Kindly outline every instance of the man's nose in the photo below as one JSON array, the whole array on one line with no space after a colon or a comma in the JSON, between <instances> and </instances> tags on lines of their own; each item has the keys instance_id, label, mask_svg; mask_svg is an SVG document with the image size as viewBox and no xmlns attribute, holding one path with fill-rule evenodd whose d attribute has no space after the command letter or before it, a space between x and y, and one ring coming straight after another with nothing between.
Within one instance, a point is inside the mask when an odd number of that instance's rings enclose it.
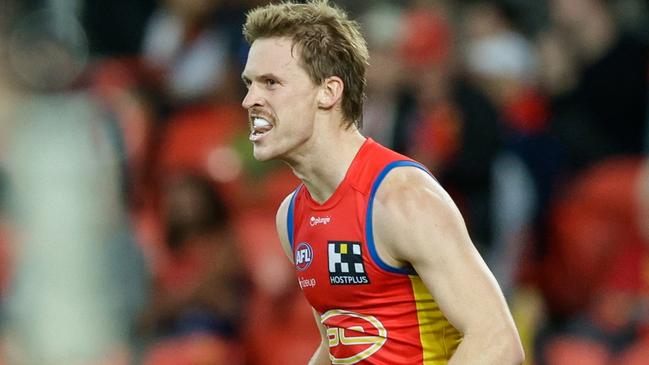
<instances>
[{"instance_id":1,"label":"man's nose","mask_svg":"<svg viewBox=\"0 0 649 365\"><path fill-rule=\"evenodd\" d=\"M261 106L263 103L263 99L261 98L254 85L250 85L246 94L242 102L242 104L243 108L248 109L249 109L254 106Z\"/></svg>"}]
</instances>

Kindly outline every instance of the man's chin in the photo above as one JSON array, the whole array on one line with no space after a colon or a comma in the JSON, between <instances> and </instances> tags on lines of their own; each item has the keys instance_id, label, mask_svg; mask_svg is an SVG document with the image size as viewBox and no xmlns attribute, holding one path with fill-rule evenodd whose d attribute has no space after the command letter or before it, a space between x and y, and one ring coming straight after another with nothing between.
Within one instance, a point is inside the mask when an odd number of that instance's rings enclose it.
<instances>
[{"instance_id":1,"label":"man's chin","mask_svg":"<svg viewBox=\"0 0 649 365\"><path fill-rule=\"evenodd\" d=\"M257 161L264 162L269 161L274 159L274 157L272 154L262 151L260 151L256 149L254 149L253 152L253 156Z\"/></svg>"},{"instance_id":2,"label":"man's chin","mask_svg":"<svg viewBox=\"0 0 649 365\"><path fill-rule=\"evenodd\" d=\"M273 160L273 158L267 157L256 157L255 155L255 160L261 162L267 162Z\"/></svg>"}]
</instances>

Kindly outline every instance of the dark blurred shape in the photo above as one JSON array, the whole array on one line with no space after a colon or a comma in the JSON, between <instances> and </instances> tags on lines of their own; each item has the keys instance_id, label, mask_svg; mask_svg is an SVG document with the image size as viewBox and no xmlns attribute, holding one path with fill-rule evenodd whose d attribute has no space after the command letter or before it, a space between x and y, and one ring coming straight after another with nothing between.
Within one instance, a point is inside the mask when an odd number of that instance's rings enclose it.
<instances>
[{"instance_id":1,"label":"dark blurred shape","mask_svg":"<svg viewBox=\"0 0 649 365\"><path fill-rule=\"evenodd\" d=\"M368 9L362 16L361 24L367 40L371 61L366 73L367 83L366 92L367 96L363 106L363 134L388 147L393 147L398 101L403 75L400 59L395 55L401 34L403 9L394 5L390 5L386 3Z\"/></svg>"},{"instance_id":2,"label":"dark blurred shape","mask_svg":"<svg viewBox=\"0 0 649 365\"><path fill-rule=\"evenodd\" d=\"M613 155L640 153L644 152L648 93L647 73L649 69L649 47L646 39L639 39L624 30L616 20L612 1L596 0L553 0L549 2L552 23L549 41L561 49L553 55L561 57L547 57L548 67L553 67L558 72L566 72L574 77L573 84L558 90L549 90L553 95L553 112L552 131L567 147L570 168L583 168L594 162Z\"/></svg>"},{"instance_id":3,"label":"dark blurred shape","mask_svg":"<svg viewBox=\"0 0 649 365\"><path fill-rule=\"evenodd\" d=\"M559 148L549 135L548 122L550 115L548 101L536 84L538 65L533 43L517 25L513 8L503 5L503 1L490 1L480 0L471 2L463 8L460 34L464 37L465 72L471 83L486 95L497 111L500 131L497 132L502 142L498 157L500 168L494 171L500 194L494 205L500 211L494 214L497 233L519 247L527 245L536 235L525 236L524 230L534 229L540 221L560 164ZM519 221L516 227L509 226L501 219L504 215L527 217L525 221ZM525 190L522 197L513 195L513 186L519 186ZM501 178L507 171L514 174L505 179ZM505 164L510 170L503 169L503 161L512 161ZM507 202L512 202L507 207L508 213L503 208ZM528 174L531 178L529 182L525 181ZM525 200L530 202L526 208Z\"/></svg>"},{"instance_id":4,"label":"dark blurred shape","mask_svg":"<svg viewBox=\"0 0 649 365\"><path fill-rule=\"evenodd\" d=\"M73 14L66 14L46 9L40 9L29 13L14 21L8 36L8 60L14 77L27 88L42 92L60 91L74 83L84 70L88 56L87 42L83 28Z\"/></svg>"},{"instance_id":5,"label":"dark blurred shape","mask_svg":"<svg viewBox=\"0 0 649 365\"><path fill-rule=\"evenodd\" d=\"M201 362L207 364L241 364L243 355L241 351L240 334L247 295L249 288L246 272L238 251L237 237L232 229L229 209L209 178L202 176L178 172L164 180L161 211L165 235L165 246L159 247L154 269L154 280L149 305L143 313L141 324L141 333L151 345L143 363L160 365L160 356L173 364Z\"/></svg>"},{"instance_id":6,"label":"dark blurred shape","mask_svg":"<svg viewBox=\"0 0 649 365\"><path fill-rule=\"evenodd\" d=\"M213 230L226 230L231 219L225 202L219 195L215 194L214 187L210 180L189 175L172 178L165 190L163 205L166 219L164 223L166 228L167 246L174 254L179 252L193 237L208 234Z\"/></svg>"},{"instance_id":7,"label":"dark blurred shape","mask_svg":"<svg viewBox=\"0 0 649 365\"><path fill-rule=\"evenodd\" d=\"M649 262L649 242L643 234L643 227L646 223L646 216L641 214L639 198L642 181L643 160L639 158L617 158L601 162L579 175L563 189L553 205L550 244L538 278L549 312L551 320L547 322L539 338L541 364L568 364L567 360L555 360L567 356L576 360L588 353L593 357L599 352L602 359L612 359L645 340L649 323L644 314L649 312L646 299L649 295L649 278L646 273ZM581 351L593 346L598 350Z\"/></svg>"},{"instance_id":8,"label":"dark blurred shape","mask_svg":"<svg viewBox=\"0 0 649 365\"><path fill-rule=\"evenodd\" d=\"M88 35L90 46L90 52L95 56L107 56L111 57L124 56L130 56L138 54L144 33L144 25L149 17L157 1L153 0L116 0L106 1L84 0L82 20Z\"/></svg>"}]
</instances>

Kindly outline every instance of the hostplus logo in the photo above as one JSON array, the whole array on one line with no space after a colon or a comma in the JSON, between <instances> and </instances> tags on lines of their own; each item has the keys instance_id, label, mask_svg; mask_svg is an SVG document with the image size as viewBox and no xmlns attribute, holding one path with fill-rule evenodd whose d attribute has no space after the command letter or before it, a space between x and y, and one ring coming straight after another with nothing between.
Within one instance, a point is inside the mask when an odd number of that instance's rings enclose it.
<instances>
[{"instance_id":1,"label":"hostplus logo","mask_svg":"<svg viewBox=\"0 0 649 365\"><path fill-rule=\"evenodd\" d=\"M361 285L371 283L366 273L362 257L361 246L360 242L328 241L328 262L330 281L331 285Z\"/></svg>"}]
</instances>

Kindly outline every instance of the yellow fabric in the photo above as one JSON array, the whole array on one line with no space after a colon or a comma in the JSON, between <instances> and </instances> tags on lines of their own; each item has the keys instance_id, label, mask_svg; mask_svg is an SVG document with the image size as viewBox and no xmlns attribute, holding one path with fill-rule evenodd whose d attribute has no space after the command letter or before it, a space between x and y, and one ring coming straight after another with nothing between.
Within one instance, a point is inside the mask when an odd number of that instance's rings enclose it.
<instances>
[{"instance_id":1,"label":"yellow fabric","mask_svg":"<svg viewBox=\"0 0 649 365\"><path fill-rule=\"evenodd\" d=\"M423 351L423 365L445 365L448 361L461 341L462 337L458 330L452 326L440 310L438 305L433 298L419 276L415 275L410 275L411 282L415 298L420 331L420 335Z\"/></svg>"}]
</instances>

